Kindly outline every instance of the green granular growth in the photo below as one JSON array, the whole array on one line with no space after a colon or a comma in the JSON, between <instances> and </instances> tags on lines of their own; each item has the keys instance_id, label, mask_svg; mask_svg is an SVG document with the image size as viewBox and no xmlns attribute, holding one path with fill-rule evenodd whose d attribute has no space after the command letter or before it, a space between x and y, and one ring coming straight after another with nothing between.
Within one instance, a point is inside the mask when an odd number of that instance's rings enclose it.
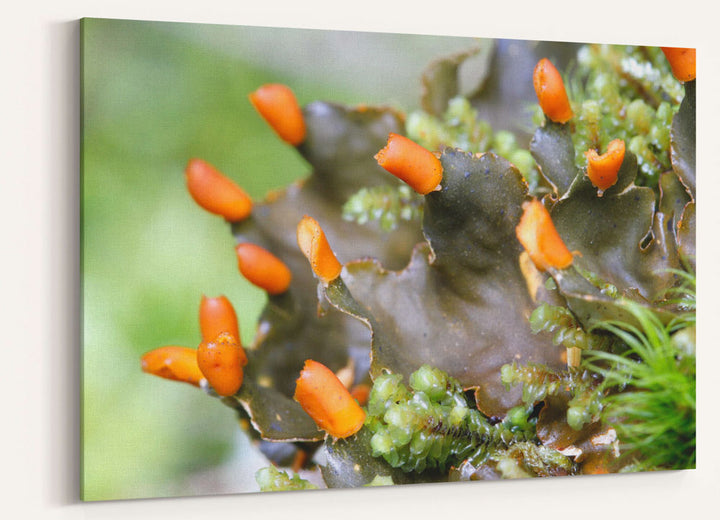
<instances>
[{"instance_id":1,"label":"green granular growth","mask_svg":"<svg viewBox=\"0 0 720 520\"><path fill-rule=\"evenodd\" d=\"M520 440L526 440L534 435L534 424L529 423L528 410L520 409L508 414L508 419L494 426L467 400L459 382L439 369L424 365L409 377L410 390L403 384L401 375L383 374L376 379L368 401L368 416L364 425L374 433L371 439L372 456L382 457L392 466L408 472L412 471L421 472L431 468L443 471L469 457L475 457L491 448L509 446Z\"/></svg>"},{"instance_id":2,"label":"green granular growth","mask_svg":"<svg viewBox=\"0 0 720 520\"><path fill-rule=\"evenodd\" d=\"M364 225L370 222L377 221L381 230L387 232L396 229L400 221L418 221L422 219L424 198L417 194L408 185L392 186L387 185L363 188L349 198L343 206L343 219Z\"/></svg>"},{"instance_id":3,"label":"green granular growth","mask_svg":"<svg viewBox=\"0 0 720 520\"><path fill-rule=\"evenodd\" d=\"M285 472L280 470L274 466L270 466L260 469L255 473L255 478L262 492L271 491L287 491L311 489L317 489L317 486L302 478L297 474L292 471L290 476Z\"/></svg>"},{"instance_id":4,"label":"green granular growth","mask_svg":"<svg viewBox=\"0 0 720 520\"><path fill-rule=\"evenodd\" d=\"M569 95L575 116L571 122L573 129L572 135L578 167L586 167L585 151L594 149L603 154L611 140L620 139L625 140L626 148L637 156L639 169L636 185L656 186L660 173L671 169L670 154L670 131L672 120L684 95L681 83L673 77L668 62L659 48L612 45L585 45L578 53L577 67L568 77Z\"/></svg>"}]
</instances>

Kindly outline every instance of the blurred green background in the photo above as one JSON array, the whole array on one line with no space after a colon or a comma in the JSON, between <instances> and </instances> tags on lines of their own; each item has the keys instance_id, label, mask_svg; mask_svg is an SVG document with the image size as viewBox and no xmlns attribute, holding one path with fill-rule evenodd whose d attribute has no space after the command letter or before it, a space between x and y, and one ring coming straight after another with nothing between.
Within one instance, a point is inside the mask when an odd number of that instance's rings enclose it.
<instances>
[{"instance_id":1,"label":"blurred green background","mask_svg":"<svg viewBox=\"0 0 720 520\"><path fill-rule=\"evenodd\" d=\"M99 500L257 491L253 473L267 462L251 447L237 425L232 411L194 387L142 374L139 359L144 352L168 343L196 347L199 341L198 306L202 295L227 295L238 313L244 343L250 343L255 333L255 322L265 301L264 293L248 284L238 272L228 224L196 206L184 188L184 167L191 156L206 159L236 181L255 199L308 173L306 164L293 149L280 142L251 107L246 95L265 82L290 84L302 104L320 99L353 105L362 103L388 105L407 112L419 106L421 70L434 58L465 48L472 42L460 38L91 19L82 20L82 184L83 354L82 495L85 500Z\"/></svg>"}]
</instances>

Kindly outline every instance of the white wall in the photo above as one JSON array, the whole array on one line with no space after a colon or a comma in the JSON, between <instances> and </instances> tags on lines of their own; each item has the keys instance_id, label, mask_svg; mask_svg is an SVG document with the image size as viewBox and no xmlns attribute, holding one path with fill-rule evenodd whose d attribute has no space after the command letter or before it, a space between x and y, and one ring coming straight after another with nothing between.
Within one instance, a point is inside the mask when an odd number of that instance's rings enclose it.
<instances>
[{"instance_id":1,"label":"white wall","mask_svg":"<svg viewBox=\"0 0 720 520\"><path fill-rule=\"evenodd\" d=\"M60 2L28 0L5 3L2 19L0 142L0 204L2 233L0 318L3 334L0 346L3 350L0 476L0 510L5 518L113 519L118 518L325 518L359 518L417 514L422 518L466 512L475 517L498 513L509 519L531 514L536 518L564 517L578 513L584 518L624 518L637 514L646 518L707 517L720 489L720 457L713 433L719 430L717 374L720 353L713 314L717 309L712 293L718 289L718 246L715 238L720 216L712 211L720 173L714 125L719 119L718 76L720 57L713 3L653 1L654 15L629 2L612 0L600 3L524 1L492 2L500 7L483 7L475 1L459 15L450 8L460 2L443 0L432 7L409 1L367 0L350 4L325 1L267 0L250 4L229 0L191 2L134 0L104 1L65 0ZM700 173L700 289L698 378L698 470L681 472L491 483L399 487L367 490L155 500L86 504L77 502L79 470L79 362L76 345L79 340L78 215L78 71L77 20L83 16L475 36L698 46L698 150Z\"/></svg>"}]
</instances>

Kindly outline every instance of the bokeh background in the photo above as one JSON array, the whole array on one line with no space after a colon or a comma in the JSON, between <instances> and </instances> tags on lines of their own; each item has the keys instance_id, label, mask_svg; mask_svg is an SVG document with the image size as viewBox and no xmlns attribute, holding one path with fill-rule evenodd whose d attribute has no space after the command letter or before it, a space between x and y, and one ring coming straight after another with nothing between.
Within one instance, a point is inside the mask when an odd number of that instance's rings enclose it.
<instances>
[{"instance_id":1,"label":"bokeh background","mask_svg":"<svg viewBox=\"0 0 720 520\"><path fill-rule=\"evenodd\" d=\"M96 19L82 20L82 299L83 303L82 390L82 494L85 501L258 491L253 473L268 463L249 445L231 410L192 386L142 374L139 359L144 352L168 343L196 347L199 341L198 306L202 295L227 295L238 313L243 342L250 343L255 333L255 323L265 300L264 293L247 283L237 271L233 238L226 223L196 206L185 189L184 168L190 157L204 158L236 181L255 199L308 173L308 166L293 149L280 142L251 107L246 95L265 82L290 84L302 104L320 99L353 105L362 103L388 105L409 113L419 105L421 71L434 58L467 48L473 41L463 38Z\"/></svg>"}]
</instances>

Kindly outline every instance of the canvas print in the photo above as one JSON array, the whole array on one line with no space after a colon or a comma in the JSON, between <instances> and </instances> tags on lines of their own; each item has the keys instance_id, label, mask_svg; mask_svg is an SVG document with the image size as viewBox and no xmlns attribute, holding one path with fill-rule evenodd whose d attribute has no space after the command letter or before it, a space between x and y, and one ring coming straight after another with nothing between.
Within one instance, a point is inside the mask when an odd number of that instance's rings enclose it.
<instances>
[{"instance_id":1,"label":"canvas print","mask_svg":"<svg viewBox=\"0 0 720 520\"><path fill-rule=\"evenodd\" d=\"M98 500L551 477L695 468L695 198L695 50L687 48L430 36L95 19L83 19L82 30L83 500Z\"/></svg>"}]
</instances>

